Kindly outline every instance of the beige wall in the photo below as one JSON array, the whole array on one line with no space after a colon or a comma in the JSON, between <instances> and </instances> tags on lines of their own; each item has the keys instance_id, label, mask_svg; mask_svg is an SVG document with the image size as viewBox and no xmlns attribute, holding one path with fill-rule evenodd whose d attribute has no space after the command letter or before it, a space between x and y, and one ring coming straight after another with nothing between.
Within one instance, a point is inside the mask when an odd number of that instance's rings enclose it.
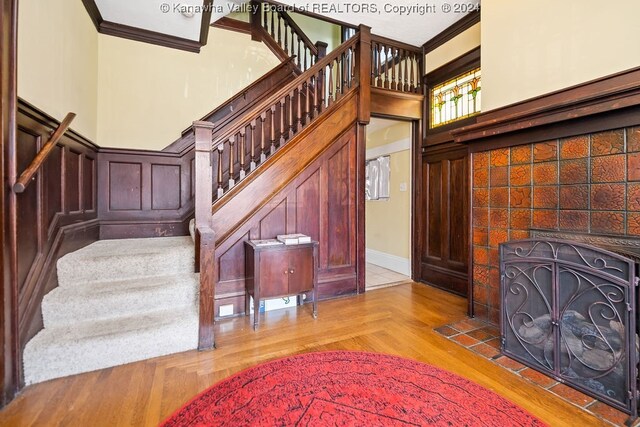
<instances>
[{"instance_id":1,"label":"beige wall","mask_svg":"<svg viewBox=\"0 0 640 427\"><path fill-rule=\"evenodd\" d=\"M427 54L425 60L426 67L425 68L426 73L433 71L472 50L480 46L481 38L481 24L478 23Z\"/></svg>"},{"instance_id":2,"label":"beige wall","mask_svg":"<svg viewBox=\"0 0 640 427\"><path fill-rule=\"evenodd\" d=\"M390 181L390 196L389 200L371 201L366 201L366 248L403 258L410 259L411 201L411 161L410 150L404 150L390 155L391 176ZM391 127L367 135L367 149L377 148L411 138L411 125L407 123L399 123ZM407 191L400 191L400 183L407 183Z\"/></svg>"},{"instance_id":3,"label":"beige wall","mask_svg":"<svg viewBox=\"0 0 640 427\"><path fill-rule=\"evenodd\" d=\"M61 121L68 112L75 112L77 116L71 127L91 140L95 141L97 136L98 52L98 34L81 1L57 0L21 0L19 10L18 65L18 96Z\"/></svg>"},{"instance_id":4,"label":"beige wall","mask_svg":"<svg viewBox=\"0 0 640 427\"><path fill-rule=\"evenodd\" d=\"M198 55L190 53L103 35L99 37L98 141L101 146L153 149L162 149L178 138L184 129L277 65L279 61L264 44L250 41L249 35L214 28L210 28L209 42Z\"/></svg>"},{"instance_id":5,"label":"beige wall","mask_svg":"<svg viewBox=\"0 0 640 427\"><path fill-rule=\"evenodd\" d=\"M341 43L341 30L340 26L323 21L318 20L307 16L296 13L290 13L290 15L294 21L304 32L314 45L318 41L323 41L328 44L327 53L338 47Z\"/></svg>"},{"instance_id":6,"label":"beige wall","mask_svg":"<svg viewBox=\"0 0 640 427\"><path fill-rule=\"evenodd\" d=\"M482 72L483 112L627 69L640 66L640 50L637 45L640 38L640 0L618 0L606 2L598 0L573 0L569 1L547 0L525 1L482 0Z\"/></svg>"}]
</instances>

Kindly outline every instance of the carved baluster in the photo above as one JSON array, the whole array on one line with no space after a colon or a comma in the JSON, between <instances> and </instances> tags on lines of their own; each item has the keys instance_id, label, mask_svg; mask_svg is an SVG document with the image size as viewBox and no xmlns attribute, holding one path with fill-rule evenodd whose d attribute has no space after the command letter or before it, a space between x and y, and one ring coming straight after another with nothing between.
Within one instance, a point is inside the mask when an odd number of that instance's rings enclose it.
<instances>
[{"instance_id":1,"label":"carved baluster","mask_svg":"<svg viewBox=\"0 0 640 427\"><path fill-rule=\"evenodd\" d=\"M353 87L354 82L356 74L356 59L355 48L351 48L350 50L351 60L350 83L349 88Z\"/></svg>"},{"instance_id":2,"label":"carved baluster","mask_svg":"<svg viewBox=\"0 0 640 427\"><path fill-rule=\"evenodd\" d=\"M286 138L285 136L287 132L286 123L285 125L286 103L286 96L280 100L280 145L281 147L284 143Z\"/></svg>"},{"instance_id":3,"label":"carved baluster","mask_svg":"<svg viewBox=\"0 0 640 427\"><path fill-rule=\"evenodd\" d=\"M277 106L273 105L270 110L271 112L270 116L271 118L271 143L270 154L271 154L275 153L276 149L276 132L275 119L276 107Z\"/></svg>"},{"instance_id":4,"label":"carved baluster","mask_svg":"<svg viewBox=\"0 0 640 427\"><path fill-rule=\"evenodd\" d=\"M263 8L263 26L266 31L268 27L268 8L264 7L266 8Z\"/></svg>"},{"instance_id":5,"label":"carved baluster","mask_svg":"<svg viewBox=\"0 0 640 427\"><path fill-rule=\"evenodd\" d=\"M409 90L408 77L408 62L409 54L408 52L403 50L403 62L402 60L403 66L403 86L402 90L406 92L410 91Z\"/></svg>"},{"instance_id":6,"label":"carved baluster","mask_svg":"<svg viewBox=\"0 0 640 427\"><path fill-rule=\"evenodd\" d=\"M266 112L263 112L260 116L261 127L260 128L260 163L264 162L266 160L265 145L265 138L266 140L265 130Z\"/></svg>"},{"instance_id":7,"label":"carved baluster","mask_svg":"<svg viewBox=\"0 0 640 427\"><path fill-rule=\"evenodd\" d=\"M305 84L306 90L305 94L306 98L305 107L305 124L308 124L311 120L312 116L311 105L311 82L312 76Z\"/></svg>"},{"instance_id":8,"label":"carved baluster","mask_svg":"<svg viewBox=\"0 0 640 427\"><path fill-rule=\"evenodd\" d=\"M391 52L392 48L388 46L388 50L385 46L385 88L387 89L391 89L392 87L392 83L391 78L392 68L390 65L392 60L391 56Z\"/></svg>"},{"instance_id":9,"label":"carved baluster","mask_svg":"<svg viewBox=\"0 0 640 427\"><path fill-rule=\"evenodd\" d=\"M285 40L284 49L288 56L291 56L288 46L289 46L288 42L289 36L288 24L285 20L284 22L284 32Z\"/></svg>"},{"instance_id":10,"label":"carved baluster","mask_svg":"<svg viewBox=\"0 0 640 427\"><path fill-rule=\"evenodd\" d=\"M329 65L328 89L328 99L327 106L331 106L333 102L333 73L334 61L331 61Z\"/></svg>"},{"instance_id":11,"label":"carved baluster","mask_svg":"<svg viewBox=\"0 0 640 427\"><path fill-rule=\"evenodd\" d=\"M245 139L246 132L246 128L244 128L239 131L239 161L240 165L239 180L245 179L246 174L245 166L246 156L246 137Z\"/></svg>"},{"instance_id":12,"label":"carved baluster","mask_svg":"<svg viewBox=\"0 0 640 427\"><path fill-rule=\"evenodd\" d=\"M325 102L324 95L324 74L326 70L326 67L323 67L319 72L316 81L316 108L318 115L321 113Z\"/></svg>"},{"instance_id":13,"label":"carved baluster","mask_svg":"<svg viewBox=\"0 0 640 427\"><path fill-rule=\"evenodd\" d=\"M218 183L217 196L218 198L222 197L224 193L223 182L223 157L224 143L218 144L217 154L218 152L218 179L217 177Z\"/></svg>"},{"instance_id":14,"label":"carved baluster","mask_svg":"<svg viewBox=\"0 0 640 427\"><path fill-rule=\"evenodd\" d=\"M274 38L275 40L275 34L274 15L275 15L273 11L271 11L270 16L271 31L270 33L273 39ZM267 8L269 8L269 5L267 5Z\"/></svg>"},{"instance_id":15,"label":"carved baluster","mask_svg":"<svg viewBox=\"0 0 640 427\"><path fill-rule=\"evenodd\" d=\"M288 139L292 138L294 135L294 130L295 120L293 115L294 103L295 89L289 94L288 99L289 99L288 106Z\"/></svg>"},{"instance_id":16,"label":"carved baluster","mask_svg":"<svg viewBox=\"0 0 640 427\"><path fill-rule=\"evenodd\" d=\"M410 58L410 82L409 91L412 92L415 90L415 86L414 84L415 80L414 61L413 54Z\"/></svg>"},{"instance_id":17,"label":"carved baluster","mask_svg":"<svg viewBox=\"0 0 640 427\"><path fill-rule=\"evenodd\" d=\"M297 41L298 41L297 45L297 51L298 63L299 67L302 67L303 63L302 57L301 54L301 44L302 42L299 36L296 35ZM303 71L306 71L306 69L303 69Z\"/></svg>"},{"instance_id":18,"label":"carved baluster","mask_svg":"<svg viewBox=\"0 0 640 427\"><path fill-rule=\"evenodd\" d=\"M250 124L251 133L250 150L250 156L251 160L249 172L253 171L256 167L257 163L256 150L256 131L257 119L253 119Z\"/></svg>"},{"instance_id":19,"label":"carved baluster","mask_svg":"<svg viewBox=\"0 0 640 427\"><path fill-rule=\"evenodd\" d=\"M391 47L391 76L392 74L390 88L396 90L397 90L398 85L397 84L396 74L395 63L396 49L393 47Z\"/></svg>"},{"instance_id":20,"label":"carved baluster","mask_svg":"<svg viewBox=\"0 0 640 427\"><path fill-rule=\"evenodd\" d=\"M376 50L375 43L371 43L371 58L372 56L371 65L371 84L376 87L375 65L376 67ZM354 63L355 65L355 60Z\"/></svg>"},{"instance_id":21,"label":"carved baluster","mask_svg":"<svg viewBox=\"0 0 640 427\"><path fill-rule=\"evenodd\" d=\"M384 47L382 44L378 44L379 50L379 55L377 63L378 71L378 87L384 87L383 74L383 57L382 52L383 54Z\"/></svg>"},{"instance_id":22,"label":"carved baluster","mask_svg":"<svg viewBox=\"0 0 640 427\"><path fill-rule=\"evenodd\" d=\"M235 148L235 141L236 135L230 137L228 141L229 141L230 150L229 151L229 180L228 182L229 186L229 190L235 186L235 178L234 180L235 172L235 158L234 154Z\"/></svg>"},{"instance_id":23,"label":"carved baluster","mask_svg":"<svg viewBox=\"0 0 640 427\"><path fill-rule=\"evenodd\" d=\"M304 50L304 70L305 72L308 68L308 59L309 51L307 47L305 47Z\"/></svg>"},{"instance_id":24,"label":"carved baluster","mask_svg":"<svg viewBox=\"0 0 640 427\"><path fill-rule=\"evenodd\" d=\"M296 105L297 109L296 114L296 124L295 131L298 132L302 129L302 121L303 115L302 108L303 84L302 84L298 86L297 91L297 100Z\"/></svg>"},{"instance_id":25,"label":"carved baluster","mask_svg":"<svg viewBox=\"0 0 640 427\"><path fill-rule=\"evenodd\" d=\"M277 30L278 36L277 34L278 40L278 45L282 46L282 24L280 15L278 15L277 24Z\"/></svg>"},{"instance_id":26,"label":"carved baluster","mask_svg":"<svg viewBox=\"0 0 640 427\"><path fill-rule=\"evenodd\" d=\"M347 72L348 62L347 53L345 52L343 53L342 53L340 58L341 62L340 70L341 74L341 80L340 87L341 85L340 96L342 96L345 92L346 94L347 86Z\"/></svg>"}]
</instances>

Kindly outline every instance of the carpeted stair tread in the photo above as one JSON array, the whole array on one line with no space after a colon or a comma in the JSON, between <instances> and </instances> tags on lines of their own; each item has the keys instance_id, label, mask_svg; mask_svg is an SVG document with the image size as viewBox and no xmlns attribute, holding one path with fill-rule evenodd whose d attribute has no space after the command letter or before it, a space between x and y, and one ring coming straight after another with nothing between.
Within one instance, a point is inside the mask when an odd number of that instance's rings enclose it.
<instances>
[{"instance_id":1,"label":"carpeted stair tread","mask_svg":"<svg viewBox=\"0 0 640 427\"><path fill-rule=\"evenodd\" d=\"M85 286L77 286L62 288L56 288L45 296L42 305L43 319L45 328L76 324L80 318L84 321L107 319L151 312L174 307L193 306L197 299L199 280L199 275L195 273L185 273L178 275L150 277L109 282L96 283Z\"/></svg>"},{"instance_id":2,"label":"carpeted stair tread","mask_svg":"<svg viewBox=\"0 0 640 427\"><path fill-rule=\"evenodd\" d=\"M24 352L24 363L25 383L29 384L46 380L109 367L131 362L193 349L197 348L198 332L198 317L196 305L192 306L115 319L89 322L81 322L70 326L46 328L39 332L27 345Z\"/></svg>"},{"instance_id":3,"label":"carpeted stair tread","mask_svg":"<svg viewBox=\"0 0 640 427\"><path fill-rule=\"evenodd\" d=\"M57 264L59 287L45 295L42 306L44 328L26 344L23 356L25 383L29 384L179 352L196 349L198 344L198 303L199 275L194 272L194 247L192 239L187 237L111 240L99 241L61 258Z\"/></svg>"},{"instance_id":4,"label":"carpeted stair tread","mask_svg":"<svg viewBox=\"0 0 640 427\"><path fill-rule=\"evenodd\" d=\"M194 246L190 236L178 237L138 239L106 240L96 242L80 250L62 257L57 264L59 287L82 286L86 284L151 276L159 276L193 272L194 264Z\"/></svg>"}]
</instances>

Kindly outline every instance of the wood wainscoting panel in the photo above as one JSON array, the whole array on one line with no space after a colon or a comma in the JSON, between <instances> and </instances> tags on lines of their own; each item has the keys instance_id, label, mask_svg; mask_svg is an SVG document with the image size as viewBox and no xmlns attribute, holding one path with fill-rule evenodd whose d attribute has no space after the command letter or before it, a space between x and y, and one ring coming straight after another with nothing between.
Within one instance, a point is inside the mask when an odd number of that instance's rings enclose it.
<instances>
[{"instance_id":1,"label":"wood wainscoting panel","mask_svg":"<svg viewBox=\"0 0 640 427\"><path fill-rule=\"evenodd\" d=\"M217 245L216 258L219 274L216 290L216 307L225 301L236 306L236 313L244 311L244 307L241 303L245 292L245 250L244 242L248 240L275 238L280 233L304 233L320 241L319 290L319 299L357 293L357 251L364 248L358 248L355 227L357 218L355 172L356 168L357 138L356 125L351 125L346 132L337 138L314 160L260 208L252 214L234 231Z\"/></svg>"},{"instance_id":2,"label":"wood wainscoting panel","mask_svg":"<svg viewBox=\"0 0 640 427\"><path fill-rule=\"evenodd\" d=\"M18 236L14 255L17 261L18 303L19 359L25 345L42 327L41 304L44 295L58 284L55 272L57 260L65 254L83 247L97 240L99 227L97 217L95 197L97 193L95 175L95 164L98 148L80 135L70 130L65 133L24 192L15 196L15 228ZM59 126L59 122L25 102L20 101L18 108L18 125L16 155L16 170L19 175L30 163L38 151L49 138L52 131Z\"/></svg>"},{"instance_id":3,"label":"wood wainscoting panel","mask_svg":"<svg viewBox=\"0 0 640 427\"><path fill-rule=\"evenodd\" d=\"M139 150L101 149L98 156L98 212L101 222L101 239L134 238L188 235L188 220L193 216L193 164L194 150L187 150L184 154Z\"/></svg>"}]
</instances>

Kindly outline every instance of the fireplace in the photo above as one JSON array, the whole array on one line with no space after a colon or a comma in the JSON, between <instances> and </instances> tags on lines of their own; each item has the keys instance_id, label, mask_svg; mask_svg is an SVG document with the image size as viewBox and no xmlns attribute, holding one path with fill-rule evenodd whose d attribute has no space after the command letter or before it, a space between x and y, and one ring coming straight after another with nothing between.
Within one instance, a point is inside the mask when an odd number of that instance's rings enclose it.
<instances>
[{"instance_id":1,"label":"fireplace","mask_svg":"<svg viewBox=\"0 0 640 427\"><path fill-rule=\"evenodd\" d=\"M614 249L611 244L619 243L617 253L575 240L560 240L546 232L532 239L507 242L500 245L501 313L502 351L506 355L629 414L634 420L637 416L637 366L638 362L637 337L637 260L631 259L633 248L621 238L590 238L608 243L607 248Z\"/></svg>"}]
</instances>

